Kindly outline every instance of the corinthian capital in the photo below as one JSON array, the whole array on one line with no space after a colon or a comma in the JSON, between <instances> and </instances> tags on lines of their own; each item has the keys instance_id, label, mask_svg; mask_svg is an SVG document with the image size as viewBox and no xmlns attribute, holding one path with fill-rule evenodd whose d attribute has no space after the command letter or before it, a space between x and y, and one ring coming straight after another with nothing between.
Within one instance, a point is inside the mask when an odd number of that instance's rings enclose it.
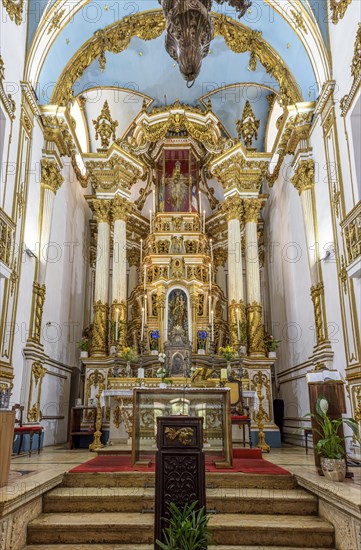
<instances>
[{"instance_id":1,"label":"corinthian capital","mask_svg":"<svg viewBox=\"0 0 361 550\"><path fill-rule=\"evenodd\" d=\"M224 267L228 257L228 250L225 248L219 247L221 248L216 248L214 251L214 262L216 267Z\"/></svg>"},{"instance_id":2,"label":"corinthian capital","mask_svg":"<svg viewBox=\"0 0 361 550\"><path fill-rule=\"evenodd\" d=\"M109 223L109 216L111 209L111 202L107 200L96 199L92 201L93 207L98 223L104 222Z\"/></svg>"},{"instance_id":3,"label":"corinthian capital","mask_svg":"<svg viewBox=\"0 0 361 550\"><path fill-rule=\"evenodd\" d=\"M263 199L255 198L248 199L243 199L243 203L244 215L245 223L253 222L257 223L258 221L260 211L263 205Z\"/></svg>"},{"instance_id":4,"label":"corinthian capital","mask_svg":"<svg viewBox=\"0 0 361 550\"><path fill-rule=\"evenodd\" d=\"M118 195L116 195L113 200L112 203L112 209L113 217L114 221L118 220L122 220L127 221L128 217L132 210L132 206L127 200L123 198Z\"/></svg>"},{"instance_id":5,"label":"corinthian capital","mask_svg":"<svg viewBox=\"0 0 361 550\"><path fill-rule=\"evenodd\" d=\"M300 194L307 189L311 189L314 185L314 177L315 179L314 170L314 162L311 158L307 160L301 160L297 167L294 175L291 179L291 181L294 186Z\"/></svg>"},{"instance_id":6,"label":"corinthian capital","mask_svg":"<svg viewBox=\"0 0 361 550\"><path fill-rule=\"evenodd\" d=\"M240 220L242 213L242 202L241 198L237 195L232 197L228 197L223 204L223 210L225 213L227 218L227 222L235 219Z\"/></svg>"},{"instance_id":7,"label":"corinthian capital","mask_svg":"<svg viewBox=\"0 0 361 550\"><path fill-rule=\"evenodd\" d=\"M41 185L46 188L50 189L55 194L62 184L64 179L61 173L60 168L57 162L52 159L45 158L41 160Z\"/></svg>"}]
</instances>

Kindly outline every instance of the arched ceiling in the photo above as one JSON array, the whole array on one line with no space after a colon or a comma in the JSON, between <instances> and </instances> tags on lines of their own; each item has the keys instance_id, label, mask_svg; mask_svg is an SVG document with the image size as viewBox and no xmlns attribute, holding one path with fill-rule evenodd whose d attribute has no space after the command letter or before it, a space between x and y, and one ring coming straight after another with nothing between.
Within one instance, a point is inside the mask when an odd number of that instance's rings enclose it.
<instances>
[{"instance_id":1,"label":"arched ceiling","mask_svg":"<svg viewBox=\"0 0 361 550\"><path fill-rule=\"evenodd\" d=\"M134 31L121 48L104 47L106 64L102 71L99 62L99 43L108 29L116 28L121 39L122 25L130 25L140 15L155 18L163 19L158 0L140 0L136 3L100 0L29 0L29 45L25 78L32 83L41 104L62 103L59 91L67 83L74 96L93 88L112 87L132 90L153 99L155 105L171 104L178 98L181 102L193 105L210 96L215 112L229 136L236 136L235 120L241 117L246 99L251 101L254 114L262 121L256 147L262 151L269 112L267 97L273 89L284 104L305 100L316 100L322 84L331 77L327 46L327 29L321 23L324 19L326 0L314 0L311 6L308 0L253 0L253 4L239 24L235 11L227 5L214 4L214 20L218 31L211 45L211 53L203 62L201 72L193 87L189 90L180 75L178 67L165 51L162 28L144 40L138 37L143 35ZM256 51L257 64L252 67L250 63L250 52ZM71 75L82 53L82 69ZM91 51L96 40L97 56ZM67 103L68 94L63 101L63 105Z\"/></svg>"}]
</instances>

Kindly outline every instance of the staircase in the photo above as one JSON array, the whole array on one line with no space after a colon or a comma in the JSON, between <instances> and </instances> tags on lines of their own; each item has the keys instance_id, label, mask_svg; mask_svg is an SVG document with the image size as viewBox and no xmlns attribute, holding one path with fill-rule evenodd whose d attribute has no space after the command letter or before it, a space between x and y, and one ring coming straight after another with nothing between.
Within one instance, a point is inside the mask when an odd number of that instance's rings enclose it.
<instances>
[{"instance_id":1,"label":"staircase","mask_svg":"<svg viewBox=\"0 0 361 550\"><path fill-rule=\"evenodd\" d=\"M43 514L28 525L28 550L115 550L153 550L154 496L154 474L143 472L126 472L122 473L80 474L66 474L62 486L45 494ZM211 516L209 525L218 550L253 550L257 548L277 550L314 549L334 548L334 528L330 523L318 517L318 507L317 498L297 486L292 476L276 476L213 473L207 475L207 508Z\"/></svg>"}]
</instances>

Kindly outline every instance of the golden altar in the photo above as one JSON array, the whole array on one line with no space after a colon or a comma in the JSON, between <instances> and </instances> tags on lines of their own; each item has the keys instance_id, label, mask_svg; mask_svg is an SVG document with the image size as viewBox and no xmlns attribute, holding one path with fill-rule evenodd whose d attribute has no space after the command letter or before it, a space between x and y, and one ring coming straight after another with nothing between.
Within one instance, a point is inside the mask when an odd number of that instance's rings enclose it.
<instances>
[{"instance_id":1,"label":"golden altar","mask_svg":"<svg viewBox=\"0 0 361 550\"><path fill-rule=\"evenodd\" d=\"M230 388L217 387L207 388L184 386L180 388L175 387L155 388L143 386L134 389L133 398L132 460L134 465L141 465L149 462L151 455L155 454L156 442L157 416L163 416L184 415L202 417L203 421L204 442L203 446L204 452L214 457L214 464L218 467L223 468L232 467L232 440L230 416Z\"/></svg>"}]
</instances>

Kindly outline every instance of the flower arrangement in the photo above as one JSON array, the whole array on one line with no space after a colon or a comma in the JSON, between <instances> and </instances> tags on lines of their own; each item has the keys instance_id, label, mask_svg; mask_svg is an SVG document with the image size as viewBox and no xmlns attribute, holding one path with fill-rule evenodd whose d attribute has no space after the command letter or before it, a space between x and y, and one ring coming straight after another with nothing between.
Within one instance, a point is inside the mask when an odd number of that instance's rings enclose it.
<instances>
[{"instance_id":1,"label":"flower arrangement","mask_svg":"<svg viewBox=\"0 0 361 550\"><path fill-rule=\"evenodd\" d=\"M158 359L160 363L164 363L166 359L166 354L164 353L159 353L158 355Z\"/></svg>"},{"instance_id":2,"label":"flower arrangement","mask_svg":"<svg viewBox=\"0 0 361 550\"><path fill-rule=\"evenodd\" d=\"M132 348L128 347L124 347L121 353L120 357L126 361L136 361L137 357L137 355L136 351Z\"/></svg>"},{"instance_id":3,"label":"flower arrangement","mask_svg":"<svg viewBox=\"0 0 361 550\"><path fill-rule=\"evenodd\" d=\"M237 357L237 352L233 347L228 345L229 346L224 347L220 347L219 350L220 355L226 359L226 361L230 361L235 358Z\"/></svg>"},{"instance_id":4,"label":"flower arrangement","mask_svg":"<svg viewBox=\"0 0 361 550\"><path fill-rule=\"evenodd\" d=\"M160 377L163 384L165 379L165 378L167 375L167 370L162 366L161 368L160 366L156 372L156 375L159 379Z\"/></svg>"},{"instance_id":5,"label":"flower arrangement","mask_svg":"<svg viewBox=\"0 0 361 550\"><path fill-rule=\"evenodd\" d=\"M208 336L208 335L207 331L203 330L199 330L197 334L198 338L198 349L205 349Z\"/></svg>"},{"instance_id":6,"label":"flower arrangement","mask_svg":"<svg viewBox=\"0 0 361 550\"><path fill-rule=\"evenodd\" d=\"M90 348L90 341L88 337L85 336L84 335L78 344L79 349L82 351L86 351L88 352Z\"/></svg>"},{"instance_id":7,"label":"flower arrangement","mask_svg":"<svg viewBox=\"0 0 361 550\"><path fill-rule=\"evenodd\" d=\"M264 343L265 347L268 352L273 352L277 350L281 342L280 340L276 340L272 335L266 333L264 337Z\"/></svg>"},{"instance_id":8,"label":"flower arrangement","mask_svg":"<svg viewBox=\"0 0 361 550\"><path fill-rule=\"evenodd\" d=\"M153 330L151 333L151 346L152 350L158 350L158 341L160 338L160 331L158 330Z\"/></svg>"}]
</instances>

